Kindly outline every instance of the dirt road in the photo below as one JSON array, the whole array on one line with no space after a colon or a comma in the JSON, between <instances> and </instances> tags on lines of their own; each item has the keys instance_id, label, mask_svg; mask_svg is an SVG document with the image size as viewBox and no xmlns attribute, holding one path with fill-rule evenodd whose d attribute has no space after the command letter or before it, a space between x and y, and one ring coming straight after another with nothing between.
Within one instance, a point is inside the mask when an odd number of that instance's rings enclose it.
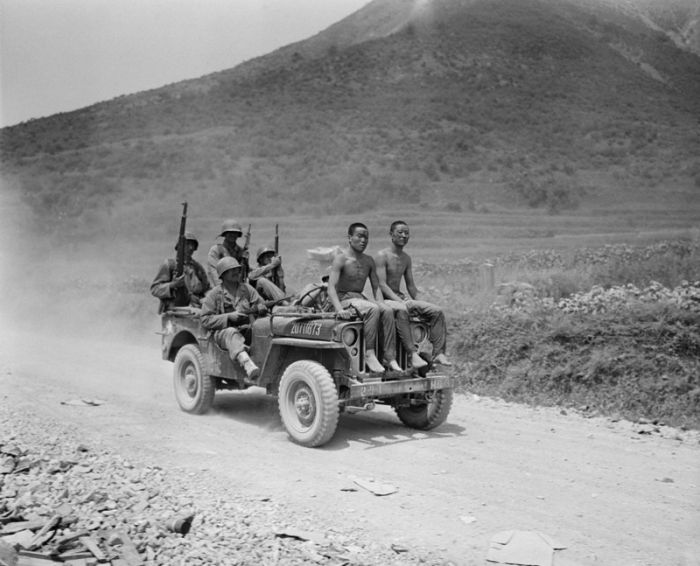
<instances>
[{"instance_id":1,"label":"dirt road","mask_svg":"<svg viewBox=\"0 0 700 566\"><path fill-rule=\"evenodd\" d=\"M700 565L700 447L698 434L661 427L591 418L558 409L537 409L469 396L458 396L447 424L427 434L404 428L389 409L342 415L334 441L320 449L306 449L289 442L278 415L275 401L258 390L217 395L214 414L198 417L179 412L171 391L171 364L161 361L158 336L124 342L65 337L54 331L37 340L31 331L0 330L0 399L14 408L59 419L85 438L139 462L210 473L212 482L237 482L251 493L281 501L299 513L317 516L319 529L354 526L375 532L378 540L426 549L460 564L484 564L491 537L502 530L542 531L567 547L558 553L556 565ZM380 498L352 483L354 477L392 484L399 491ZM99 398L107 402L100 406L71 406L60 402L78 398Z\"/></svg>"}]
</instances>

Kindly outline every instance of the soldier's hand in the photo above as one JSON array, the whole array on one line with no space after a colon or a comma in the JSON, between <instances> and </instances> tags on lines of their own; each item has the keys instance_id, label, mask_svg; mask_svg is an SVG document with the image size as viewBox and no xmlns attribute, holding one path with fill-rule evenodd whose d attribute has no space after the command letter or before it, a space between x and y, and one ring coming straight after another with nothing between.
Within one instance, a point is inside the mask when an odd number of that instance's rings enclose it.
<instances>
[{"instance_id":1,"label":"soldier's hand","mask_svg":"<svg viewBox=\"0 0 700 566\"><path fill-rule=\"evenodd\" d=\"M351 310L347 309L343 309L337 312L337 318L347 320L351 318L352 318L353 314Z\"/></svg>"},{"instance_id":2,"label":"soldier's hand","mask_svg":"<svg viewBox=\"0 0 700 566\"><path fill-rule=\"evenodd\" d=\"M279 256L273 256L273 257L271 260L270 265L275 268L281 265L281 257Z\"/></svg>"},{"instance_id":3,"label":"soldier's hand","mask_svg":"<svg viewBox=\"0 0 700 566\"><path fill-rule=\"evenodd\" d=\"M184 286L185 284L185 275L183 274L177 277L176 277L172 280L170 285L172 289L176 289Z\"/></svg>"},{"instance_id":4,"label":"soldier's hand","mask_svg":"<svg viewBox=\"0 0 700 566\"><path fill-rule=\"evenodd\" d=\"M235 311L228 314L228 319L229 323L236 324L242 323L248 321L248 315Z\"/></svg>"},{"instance_id":5,"label":"soldier's hand","mask_svg":"<svg viewBox=\"0 0 700 566\"><path fill-rule=\"evenodd\" d=\"M267 306L264 304L259 304L257 307L257 314L260 316L264 316L268 311Z\"/></svg>"}]
</instances>

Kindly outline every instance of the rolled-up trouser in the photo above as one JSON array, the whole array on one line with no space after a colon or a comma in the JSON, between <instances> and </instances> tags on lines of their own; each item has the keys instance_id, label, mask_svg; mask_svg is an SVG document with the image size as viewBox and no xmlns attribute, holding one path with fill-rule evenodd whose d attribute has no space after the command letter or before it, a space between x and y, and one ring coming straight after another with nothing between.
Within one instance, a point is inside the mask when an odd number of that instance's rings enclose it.
<instances>
[{"instance_id":1,"label":"rolled-up trouser","mask_svg":"<svg viewBox=\"0 0 700 566\"><path fill-rule=\"evenodd\" d=\"M415 316L427 322L429 326L430 340L433 349L432 353L433 357L445 352L446 348L446 337L447 333L445 316L441 308L438 306L428 302L410 299L405 301L405 303L409 316Z\"/></svg>"},{"instance_id":2,"label":"rolled-up trouser","mask_svg":"<svg viewBox=\"0 0 700 566\"><path fill-rule=\"evenodd\" d=\"M362 319L365 333L365 344L367 349L374 349L378 348L377 339L379 325L381 322L383 339L381 356L385 362L389 362L395 359L395 352L396 348L395 337L396 329L392 310L388 307L364 299L351 297L353 298L341 298L341 305L344 309L351 305L358 310Z\"/></svg>"},{"instance_id":3,"label":"rolled-up trouser","mask_svg":"<svg viewBox=\"0 0 700 566\"><path fill-rule=\"evenodd\" d=\"M264 277L261 277L255 281L255 289L262 295L264 299L276 301L283 299L285 296L284 292L270 280Z\"/></svg>"},{"instance_id":4,"label":"rolled-up trouser","mask_svg":"<svg viewBox=\"0 0 700 566\"><path fill-rule=\"evenodd\" d=\"M383 302L387 307L392 309L395 321L396 330L403 346L406 351L410 354L416 351L416 347L414 343L410 327L409 318L409 314L406 302L402 301L386 300Z\"/></svg>"},{"instance_id":5,"label":"rolled-up trouser","mask_svg":"<svg viewBox=\"0 0 700 566\"><path fill-rule=\"evenodd\" d=\"M239 354L245 351L245 340L238 328L232 327L231 327L215 331L214 336L215 341L219 347L223 348L228 350L229 356L235 363Z\"/></svg>"}]
</instances>

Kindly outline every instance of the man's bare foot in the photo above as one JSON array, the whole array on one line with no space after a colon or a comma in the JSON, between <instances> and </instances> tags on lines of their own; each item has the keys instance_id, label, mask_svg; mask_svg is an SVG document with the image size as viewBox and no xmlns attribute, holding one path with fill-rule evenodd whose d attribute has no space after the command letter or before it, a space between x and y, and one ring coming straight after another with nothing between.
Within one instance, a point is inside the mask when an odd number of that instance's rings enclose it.
<instances>
[{"instance_id":1,"label":"man's bare foot","mask_svg":"<svg viewBox=\"0 0 700 566\"><path fill-rule=\"evenodd\" d=\"M390 361L389 361L387 365L389 370L399 372L403 371L395 359Z\"/></svg>"},{"instance_id":2,"label":"man's bare foot","mask_svg":"<svg viewBox=\"0 0 700 566\"><path fill-rule=\"evenodd\" d=\"M419 369L427 366L428 362L416 352L413 352L411 356L411 364L414 369Z\"/></svg>"},{"instance_id":3,"label":"man's bare foot","mask_svg":"<svg viewBox=\"0 0 700 566\"><path fill-rule=\"evenodd\" d=\"M440 353L432 360L437 364L438 364L446 366L453 366L452 362L448 360L444 353Z\"/></svg>"},{"instance_id":4,"label":"man's bare foot","mask_svg":"<svg viewBox=\"0 0 700 566\"><path fill-rule=\"evenodd\" d=\"M374 350L367 350L365 354L365 361L366 365L371 372L380 373L384 373L385 369L379 361Z\"/></svg>"}]
</instances>

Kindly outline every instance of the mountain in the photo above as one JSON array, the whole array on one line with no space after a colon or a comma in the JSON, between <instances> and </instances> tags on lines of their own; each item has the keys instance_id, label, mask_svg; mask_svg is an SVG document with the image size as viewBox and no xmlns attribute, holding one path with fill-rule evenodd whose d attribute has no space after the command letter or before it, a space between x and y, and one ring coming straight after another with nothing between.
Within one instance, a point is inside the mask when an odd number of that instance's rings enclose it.
<instances>
[{"instance_id":1,"label":"mountain","mask_svg":"<svg viewBox=\"0 0 700 566\"><path fill-rule=\"evenodd\" d=\"M227 202L241 214L356 213L391 205L486 211L491 207L544 206L554 213L566 209L634 204L682 209L696 202L700 186L700 58L697 54L697 5L684 0L661 1L643 0L377 0L313 37L224 71L2 129L0 139L4 185L17 188L43 224L61 230L76 224L98 227L108 218L127 213L142 220L156 218L164 201L196 200L199 209L216 215Z\"/></svg>"}]
</instances>

